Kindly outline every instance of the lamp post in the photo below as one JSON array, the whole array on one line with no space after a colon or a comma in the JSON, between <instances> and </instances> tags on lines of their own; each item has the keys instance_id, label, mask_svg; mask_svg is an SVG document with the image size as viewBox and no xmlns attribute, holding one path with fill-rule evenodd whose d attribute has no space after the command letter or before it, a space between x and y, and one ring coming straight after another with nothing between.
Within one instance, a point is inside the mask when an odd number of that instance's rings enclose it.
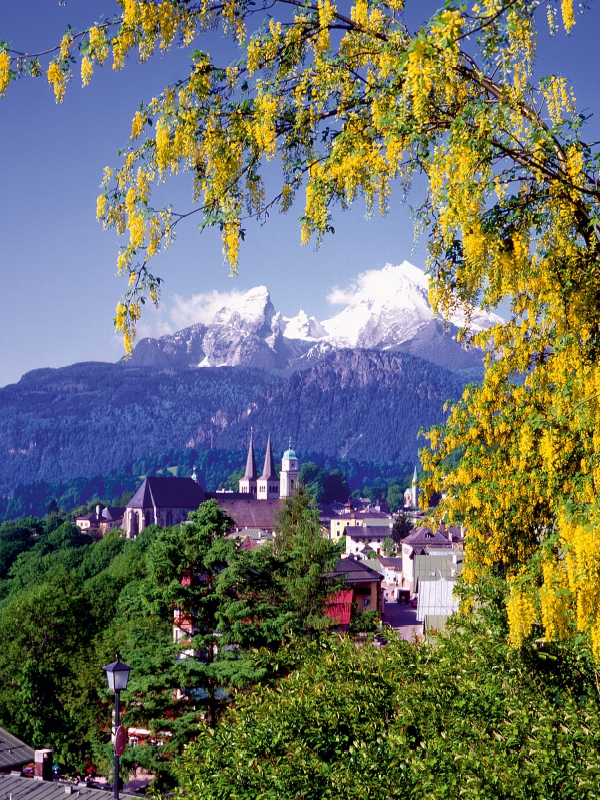
<instances>
[{"instance_id":1,"label":"lamp post","mask_svg":"<svg viewBox=\"0 0 600 800\"><path fill-rule=\"evenodd\" d=\"M115 721L114 725L115 731L114 780L114 789L113 794L114 800L119 800L119 756L123 753L126 743L126 733L124 728L119 724L120 706L120 691L126 689L130 672L132 668L121 661L118 653L115 662L103 667L106 674L110 691L114 692L115 696Z\"/></svg>"}]
</instances>

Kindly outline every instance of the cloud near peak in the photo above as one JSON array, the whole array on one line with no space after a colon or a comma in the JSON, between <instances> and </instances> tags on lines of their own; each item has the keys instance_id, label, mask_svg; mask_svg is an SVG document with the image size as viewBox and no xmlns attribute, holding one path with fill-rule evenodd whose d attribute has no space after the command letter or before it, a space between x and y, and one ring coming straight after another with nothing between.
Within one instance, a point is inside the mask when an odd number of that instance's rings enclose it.
<instances>
[{"instance_id":1,"label":"cloud near peak","mask_svg":"<svg viewBox=\"0 0 600 800\"><path fill-rule=\"evenodd\" d=\"M198 323L210 324L218 311L224 307L235 304L246 294L242 291L234 290L228 292L210 291L210 292L195 294L188 298L184 298L180 295L174 295L167 319L163 313L163 305L153 314L147 314L145 323L140 325L138 334L139 338L148 337L158 337L176 332L182 329Z\"/></svg>"}]
</instances>

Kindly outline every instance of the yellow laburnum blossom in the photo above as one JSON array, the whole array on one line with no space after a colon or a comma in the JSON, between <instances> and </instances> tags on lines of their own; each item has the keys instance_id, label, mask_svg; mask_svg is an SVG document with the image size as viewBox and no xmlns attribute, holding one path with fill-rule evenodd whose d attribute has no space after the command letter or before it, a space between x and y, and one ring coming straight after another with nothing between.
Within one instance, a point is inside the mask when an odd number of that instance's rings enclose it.
<instances>
[{"instance_id":1,"label":"yellow laburnum blossom","mask_svg":"<svg viewBox=\"0 0 600 800\"><path fill-rule=\"evenodd\" d=\"M96 215L98 220L104 219L107 210L108 202L107 198L105 194L101 194L97 199L97 208Z\"/></svg>"},{"instance_id":2,"label":"yellow laburnum blossom","mask_svg":"<svg viewBox=\"0 0 600 800\"><path fill-rule=\"evenodd\" d=\"M11 63L9 54L4 51L0 51L0 96L4 96L10 82L10 65Z\"/></svg>"},{"instance_id":3,"label":"yellow laburnum blossom","mask_svg":"<svg viewBox=\"0 0 600 800\"><path fill-rule=\"evenodd\" d=\"M87 86L90 82L93 75L93 64L92 60L88 56L83 56L81 64L81 70L82 82L83 86Z\"/></svg>"},{"instance_id":4,"label":"yellow laburnum blossom","mask_svg":"<svg viewBox=\"0 0 600 800\"><path fill-rule=\"evenodd\" d=\"M565 30L569 33L575 24L575 20L573 8L573 0L561 0L561 7L563 23Z\"/></svg>"},{"instance_id":5,"label":"yellow laburnum blossom","mask_svg":"<svg viewBox=\"0 0 600 800\"><path fill-rule=\"evenodd\" d=\"M512 646L516 648L520 647L531 632L532 627L538 618L537 608L535 602L531 596L524 591L513 586L509 597L506 603L509 626L509 641Z\"/></svg>"},{"instance_id":6,"label":"yellow laburnum blossom","mask_svg":"<svg viewBox=\"0 0 600 800\"><path fill-rule=\"evenodd\" d=\"M64 99L66 88L66 76L65 74L57 62L54 61L50 63L47 72L47 77L48 81L54 90L56 102L60 104Z\"/></svg>"},{"instance_id":7,"label":"yellow laburnum blossom","mask_svg":"<svg viewBox=\"0 0 600 800\"><path fill-rule=\"evenodd\" d=\"M329 25L335 16L336 10L336 6L329 0L318 0L318 10L319 32L315 48L316 52L319 53L326 51L330 46Z\"/></svg>"},{"instance_id":8,"label":"yellow laburnum blossom","mask_svg":"<svg viewBox=\"0 0 600 800\"><path fill-rule=\"evenodd\" d=\"M144 117L142 113L138 111L135 115L132 121L132 125L131 138L132 140L138 138L141 134L143 130L144 121Z\"/></svg>"},{"instance_id":9,"label":"yellow laburnum blossom","mask_svg":"<svg viewBox=\"0 0 600 800\"><path fill-rule=\"evenodd\" d=\"M60 59L65 59L69 58L71 45L73 44L73 36L70 32L66 32L61 40L60 49Z\"/></svg>"}]
</instances>

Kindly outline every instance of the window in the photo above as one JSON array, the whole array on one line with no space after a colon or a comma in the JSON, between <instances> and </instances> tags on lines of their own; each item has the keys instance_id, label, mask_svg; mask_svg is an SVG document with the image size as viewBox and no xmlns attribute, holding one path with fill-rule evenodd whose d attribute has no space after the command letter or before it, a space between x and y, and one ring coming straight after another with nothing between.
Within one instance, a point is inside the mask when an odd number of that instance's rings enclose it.
<instances>
[{"instance_id":1,"label":"window","mask_svg":"<svg viewBox=\"0 0 600 800\"><path fill-rule=\"evenodd\" d=\"M169 527L173 525L173 515L172 511L168 511L166 515L166 526Z\"/></svg>"}]
</instances>

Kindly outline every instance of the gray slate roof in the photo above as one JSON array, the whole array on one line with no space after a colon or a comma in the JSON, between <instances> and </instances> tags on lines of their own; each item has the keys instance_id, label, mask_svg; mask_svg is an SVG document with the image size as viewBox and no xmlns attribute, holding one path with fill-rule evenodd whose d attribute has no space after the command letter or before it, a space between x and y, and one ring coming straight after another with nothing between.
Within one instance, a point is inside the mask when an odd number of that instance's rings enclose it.
<instances>
[{"instance_id":1,"label":"gray slate roof","mask_svg":"<svg viewBox=\"0 0 600 800\"><path fill-rule=\"evenodd\" d=\"M0 769L10 769L20 767L33 761L34 757L34 749L14 736L4 729L0 727Z\"/></svg>"},{"instance_id":2,"label":"gray slate roof","mask_svg":"<svg viewBox=\"0 0 600 800\"><path fill-rule=\"evenodd\" d=\"M376 538L383 539L388 538L391 534L391 529L386 527L370 525L366 527L358 526L345 526L343 534L355 540Z\"/></svg>"},{"instance_id":3,"label":"gray slate roof","mask_svg":"<svg viewBox=\"0 0 600 800\"><path fill-rule=\"evenodd\" d=\"M400 571L402 570L402 557L380 557L379 561L383 567L389 568L393 568Z\"/></svg>"},{"instance_id":4,"label":"gray slate roof","mask_svg":"<svg viewBox=\"0 0 600 800\"><path fill-rule=\"evenodd\" d=\"M432 530L424 526L420 526L401 541L402 545L406 544L415 547L424 546L440 548L447 547L451 548L453 543L448 540L448 537L438 532L434 534Z\"/></svg>"},{"instance_id":5,"label":"gray slate roof","mask_svg":"<svg viewBox=\"0 0 600 800\"><path fill-rule=\"evenodd\" d=\"M373 517L370 512L368 515L361 516L363 523L369 527L378 527L391 528L393 524L393 520L388 516L381 516Z\"/></svg>"},{"instance_id":6,"label":"gray slate roof","mask_svg":"<svg viewBox=\"0 0 600 800\"><path fill-rule=\"evenodd\" d=\"M328 574L332 577L338 578L344 575L348 583L365 583L380 582L383 580L383 576L363 563L355 559L345 558L338 561L333 572Z\"/></svg>"},{"instance_id":7,"label":"gray slate roof","mask_svg":"<svg viewBox=\"0 0 600 800\"><path fill-rule=\"evenodd\" d=\"M0 774L0 797L15 800L68 800L112 800L112 792L104 790L85 787L80 788L57 781L42 781L31 778L25 778L17 776ZM126 798L135 796L120 793L120 797ZM68 792L72 786L72 793Z\"/></svg>"},{"instance_id":8,"label":"gray slate roof","mask_svg":"<svg viewBox=\"0 0 600 800\"><path fill-rule=\"evenodd\" d=\"M183 508L195 510L206 500L205 494L200 486L190 478L147 477L128 504L128 508Z\"/></svg>"},{"instance_id":9,"label":"gray slate roof","mask_svg":"<svg viewBox=\"0 0 600 800\"><path fill-rule=\"evenodd\" d=\"M88 520L91 522L106 522L123 519L125 510L125 507L105 507L98 516L95 511L83 516L77 517L76 520Z\"/></svg>"}]
</instances>

